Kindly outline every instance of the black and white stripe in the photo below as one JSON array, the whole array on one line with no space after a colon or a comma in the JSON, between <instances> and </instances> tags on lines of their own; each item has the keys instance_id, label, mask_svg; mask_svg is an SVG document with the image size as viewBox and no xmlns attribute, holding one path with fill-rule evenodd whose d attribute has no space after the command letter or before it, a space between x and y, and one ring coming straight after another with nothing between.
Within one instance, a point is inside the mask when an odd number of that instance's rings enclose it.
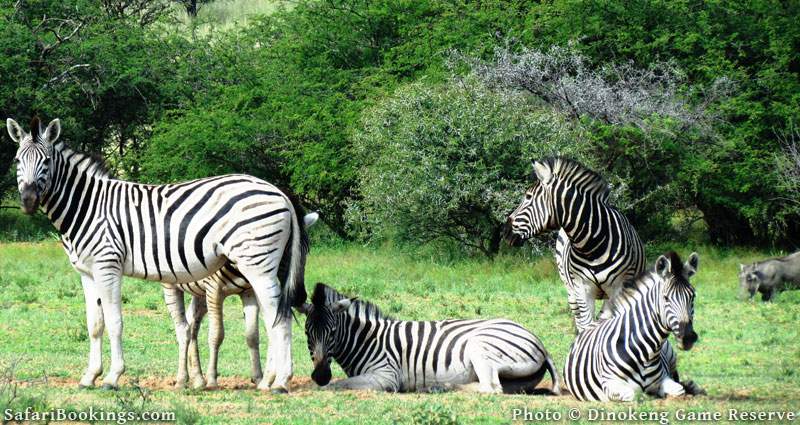
<instances>
[{"instance_id":1,"label":"black and white stripe","mask_svg":"<svg viewBox=\"0 0 800 425\"><path fill-rule=\"evenodd\" d=\"M490 393L532 391L548 370L553 380L552 391L559 394L559 378L551 358L537 337L517 323L504 319L482 320L408 321L395 320L385 316L372 304L347 298L328 286L317 283L311 302L303 308L307 314L306 333L314 367L312 378L320 385L327 385L331 378L330 361L334 358L350 378L330 384L335 388L392 391L415 391L466 386L470 388L477 383L477 390Z\"/></svg>"},{"instance_id":2,"label":"black and white stripe","mask_svg":"<svg viewBox=\"0 0 800 425\"><path fill-rule=\"evenodd\" d=\"M578 335L567 358L564 372L567 388L578 400L610 401L632 401L638 392L642 391L657 396L677 396L697 390L693 383L680 384L674 370L674 365L667 364L662 354L662 348L671 332L675 336L681 348L688 351L698 338L693 329L693 307L695 292L688 279L695 274L698 266L698 257L696 253L691 254L686 264L682 264L676 253L670 252L658 258L653 270L642 274L634 280L626 282L614 305L615 312L612 317L595 323Z\"/></svg>"},{"instance_id":3,"label":"black and white stripe","mask_svg":"<svg viewBox=\"0 0 800 425\"><path fill-rule=\"evenodd\" d=\"M242 302L245 327L245 337L251 359L251 381L257 384L261 381L263 374L260 360L258 318L259 310L255 294L249 282L230 261L214 274L200 281L164 286L165 301L173 313L173 320L177 330L182 326L184 316L190 330L190 336L188 348L188 370L194 388L218 388L217 375L219 349L224 339L223 309L225 298L238 294ZM199 329L206 312L209 316L208 337L209 355L208 366L205 379L200 364L198 340ZM319 216L315 213L304 214L304 209L296 197L289 195L296 212L303 217L303 225L306 230L316 222ZM285 255L279 267L278 275L281 282L286 280L289 264ZM183 293L190 294L192 298L188 311L185 311ZM301 242L305 253L309 250L307 233L303 233ZM305 256L302 265L304 269Z\"/></svg>"},{"instance_id":4,"label":"black and white stripe","mask_svg":"<svg viewBox=\"0 0 800 425\"><path fill-rule=\"evenodd\" d=\"M574 317L577 331L581 331L590 325L594 319L595 299L613 298L623 282L633 278L645 268L645 257L643 245L636 231L624 215L608 203L609 187L601 176L576 162L565 158L552 158L534 162L533 167L536 181L526 192L523 201L509 217L506 237L513 244L520 244L529 237L557 229L556 257L559 273L567 288L569 305ZM603 307L601 317L607 317L612 306L607 301Z\"/></svg>"},{"instance_id":5,"label":"black and white stripe","mask_svg":"<svg viewBox=\"0 0 800 425\"><path fill-rule=\"evenodd\" d=\"M32 134L26 133L10 118L7 122L9 134L20 145L16 156L18 181L24 211L32 214L40 205L60 233L71 262L81 276L87 307L87 324L90 336L90 361L80 385L91 386L102 371L101 338L105 324L111 343L111 367L104 381L105 385L115 387L125 367L122 355L121 275L175 284L200 280L213 274L230 260L250 282L265 315L264 319L271 335L268 372L258 387L285 391L292 374L290 310L292 304L299 305L306 299L301 266L303 228L289 198L271 184L248 175L226 175L167 185L144 185L111 178L99 162L86 155L73 151L57 140L60 133L60 122L54 119L43 132L37 119L32 122ZM278 268L284 253L289 257L288 278L282 281L278 279ZM185 363L189 326L180 337L182 354L178 365Z\"/></svg>"}]
</instances>

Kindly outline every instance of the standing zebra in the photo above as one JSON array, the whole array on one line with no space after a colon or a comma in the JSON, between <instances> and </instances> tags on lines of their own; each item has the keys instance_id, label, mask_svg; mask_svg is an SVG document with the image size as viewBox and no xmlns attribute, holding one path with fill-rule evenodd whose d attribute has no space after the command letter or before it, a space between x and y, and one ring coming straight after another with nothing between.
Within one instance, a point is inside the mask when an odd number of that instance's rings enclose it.
<instances>
[{"instance_id":1,"label":"standing zebra","mask_svg":"<svg viewBox=\"0 0 800 425\"><path fill-rule=\"evenodd\" d=\"M245 336L251 358L251 381L257 385L263 377L259 352L258 305L251 285L233 264L229 262L213 275L199 281L174 285L165 285L164 290L165 299L168 305L174 305L170 310L177 334L182 335L184 327L189 327L188 356L188 365L194 389L217 387L217 365L219 348L224 338L223 307L225 298L232 295L238 295L242 301L245 324ZM198 340L199 329L206 312L210 318L208 333L209 355L207 372L208 382L205 381L200 364ZM296 213L303 216L304 228L308 229L318 220L318 213L305 214L303 208L295 197L289 195ZM187 362L179 362L179 370L176 385L182 388L186 381L186 370L181 368ZM279 268L279 279L285 282L287 267L287 256L283 256ZM304 255L308 250L309 244L307 233L301 231L301 242ZM183 293L191 294L192 299L188 312L185 311Z\"/></svg>"},{"instance_id":2,"label":"standing zebra","mask_svg":"<svg viewBox=\"0 0 800 425\"><path fill-rule=\"evenodd\" d=\"M514 245L518 245L534 235L553 230L559 230L556 246L556 258L559 274L567 287L569 305L575 320L575 325L578 332L588 327L594 319L595 299L613 299L624 281L631 279L645 268L645 258L643 245L636 231L624 215L608 203L609 189L604 179L598 174L571 160L563 158L550 158L533 162L533 167L537 180L526 192L524 200L508 218L506 238ZM601 317L607 317L611 309L611 302L604 302Z\"/></svg>"},{"instance_id":3,"label":"standing zebra","mask_svg":"<svg viewBox=\"0 0 800 425\"><path fill-rule=\"evenodd\" d=\"M599 321L578 335L567 358L564 372L567 388L578 400L609 401L632 401L639 390L661 397L683 395L692 389L672 379L672 372L664 364L660 355L670 333L674 335L682 349L689 350L699 338L693 329L693 307L695 292L688 279L695 274L698 266L698 254L692 253L684 266L675 252L670 252L658 258L652 271L643 273L635 280L627 282L614 303L615 313L612 318Z\"/></svg>"},{"instance_id":4,"label":"standing zebra","mask_svg":"<svg viewBox=\"0 0 800 425\"><path fill-rule=\"evenodd\" d=\"M307 314L306 333L314 367L312 378L319 385L327 385L331 378L330 362L333 358L340 364L349 378L331 384L332 388L389 391L413 391L452 387L473 389L466 385L478 382L477 390L486 393L515 392L531 392L547 370L552 378L552 393L560 394L559 378L552 360L538 338L520 325L505 319L483 320L449 320L428 322L395 320L385 316L372 304L347 298L328 286L318 283L312 296L312 304L307 304L300 310Z\"/></svg>"},{"instance_id":5,"label":"standing zebra","mask_svg":"<svg viewBox=\"0 0 800 425\"><path fill-rule=\"evenodd\" d=\"M122 343L121 279L123 275L172 284L196 281L211 275L231 261L251 284L269 332L267 373L257 387L285 393L292 375L290 309L303 303L306 297L303 281L301 234L303 229L289 199L271 184L248 175L226 175L167 185L145 185L110 178L100 163L57 142L60 132L60 120L53 120L43 131L37 117L31 122L31 133L27 133L12 119L6 120L10 137L19 144L16 156L17 178L23 211L32 215L40 206L60 233L63 244L73 266L80 275L84 291L90 347L88 366L80 382L80 386L91 387L102 372L102 335L105 326L108 330L111 349L111 367L103 381L106 388L116 388L124 367ZM285 282L278 280L278 268L285 251L290 258ZM183 343L181 357L185 362L188 343ZM178 340L188 341L188 326Z\"/></svg>"}]
</instances>

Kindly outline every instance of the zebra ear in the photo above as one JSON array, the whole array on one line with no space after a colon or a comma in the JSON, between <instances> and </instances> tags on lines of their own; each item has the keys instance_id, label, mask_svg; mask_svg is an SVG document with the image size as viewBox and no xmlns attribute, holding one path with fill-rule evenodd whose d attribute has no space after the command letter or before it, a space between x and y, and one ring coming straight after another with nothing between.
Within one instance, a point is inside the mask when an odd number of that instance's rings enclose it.
<instances>
[{"instance_id":1,"label":"zebra ear","mask_svg":"<svg viewBox=\"0 0 800 425\"><path fill-rule=\"evenodd\" d=\"M13 141L19 144L23 138L24 133L22 129L16 121L11 118L7 118L7 130L10 137Z\"/></svg>"},{"instance_id":2,"label":"zebra ear","mask_svg":"<svg viewBox=\"0 0 800 425\"><path fill-rule=\"evenodd\" d=\"M534 173L539 181L543 184L547 184L551 181L553 176L552 171L548 165L544 163L537 161L533 161L533 167Z\"/></svg>"},{"instance_id":3,"label":"zebra ear","mask_svg":"<svg viewBox=\"0 0 800 425\"><path fill-rule=\"evenodd\" d=\"M743 271L744 271L745 265L741 263L739 264L740 266L740 272Z\"/></svg>"},{"instance_id":4,"label":"zebra ear","mask_svg":"<svg viewBox=\"0 0 800 425\"><path fill-rule=\"evenodd\" d=\"M696 274L699 264L699 255L694 251L689 257L688 261L684 265L686 277L689 278Z\"/></svg>"},{"instance_id":5,"label":"zebra ear","mask_svg":"<svg viewBox=\"0 0 800 425\"><path fill-rule=\"evenodd\" d=\"M53 119L49 124L43 133L43 139L48 143L53 144L57 140L60 135L61 130L60 121L59 119Z\"/></svg>"},{"instance_id":6,"label":"zebra ear","mask_svg":"<svg viewBox=\"0 0 800 425\"><path fill-rule=\"evenodd\" d=\"M305 303L299 307L296 307L296 310L302 314L307 316L313 309L313 304L307 303Z\"/></svg>"},{"instance_id":7,"label":"zebra ear","mask_svg":"<svg viewBox=\"0 0 800 425\"><path fill-rule=\"evenodd\" d=\"M656 260L655 269L656 272L659 276L666 277L669 272L670 272L671 264L669 259L666 256L662 255Z\"/></svg>"},{"instance_id":8,"label":"zebra ear","mask_svg":"<svg viewBox=\"0 0 800 425\"><path fill-rule=\"evenodd\" d=\"M335 314L340 312L345 311L351 306L353 300L357 299L355 298L348 299L347 298L334 302L330 307L330 311Z\"/></svg>"}]
</instances>

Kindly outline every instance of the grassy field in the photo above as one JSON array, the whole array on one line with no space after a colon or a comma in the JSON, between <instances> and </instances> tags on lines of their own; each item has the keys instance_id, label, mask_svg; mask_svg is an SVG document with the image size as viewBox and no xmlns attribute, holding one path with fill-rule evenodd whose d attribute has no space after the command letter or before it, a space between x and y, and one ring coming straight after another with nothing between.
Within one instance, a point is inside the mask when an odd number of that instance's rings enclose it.
<instances>
[{"instance_id":1,"label":"grassy field","mask_svg":"<svg viewBox=\"0 0 800 425\"><path fill-rule=\"evenodd\" d=\"M767 411L800 410L800 337L798 329L800 291L781 293L772 304L736 300L738 263L753 260L764 254L702 248L700 270L694 281L697 291L695 327L701 338L692 351L678 353L682 378L695 380L708 391L708 396L670 400L643 399L629 406L580 403L567 396L487 396L461 393L423 394L334 393L317 389L310 381L311 364L300 323L294 326L295 375L292 394L279 396L259 393L249 382L249 361L242 330L240 302L234 298L226 304L227 335L220 356L221 391L172 391L176 360L174 333L157 284L126 279L123 289L125 327L124 340L127 370L121 391L77 390L77 382L85 366L88 347L83 301L79 280L57 242L0 244L0 371L6 371L0 382L0 413L9 405L15 408L86 410L91 406L108 410L175 410L180 423L336 423L510 423L514 408L566 417L570 409L578 408L586 421L591 409L603 409L607 412L627 411L629 407L641 412L662 411L674 423L676 411L718 411L727 416L728 409ZM391 247L314 247L307 268L307 284L323 281L350 294L375 302L389 314L408 319L438 319L450 317L509 317L537 333L559 365L563 365L573 333L563 285L559 280L550 257L532 261L504 255L495 260L417 258ZM108 361L108 343L104 344L106 366ZM262 340L262 354L266 352L265 336ZM16 397L9 395L16 384Z\"/></svg>"}]
</instances>

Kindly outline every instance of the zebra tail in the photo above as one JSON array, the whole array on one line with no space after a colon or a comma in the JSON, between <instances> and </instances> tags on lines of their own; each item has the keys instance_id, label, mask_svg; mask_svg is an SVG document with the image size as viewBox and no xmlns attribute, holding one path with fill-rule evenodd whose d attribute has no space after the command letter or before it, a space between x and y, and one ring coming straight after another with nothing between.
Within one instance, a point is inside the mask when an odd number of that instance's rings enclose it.
<instances>
[{"instance_id":1,"label":"zebra tail","mask_svg":"<svg viewBox=\"0 0 800 425\"><path fill-rule=\"evenodd\" d=\"M299 222L303 219L297 215L297 207L287 198L290 205L292 226L290 240L290 254L289 269L285 281L281 282L282 286L281 291L281 299L279 300L278 313L276 321L280 318L288 318L291 314L291 309L297 295L299 286L303 287L303 294L305 296L302 265L302 236Z\"/></svg>"},{"instance_id":2,"label":"zebra tail","mask_svg":"<svg viewBox=\"0 0 800 425\"><path fill-rule=\"evenodd\" d=\"M545 363L549 373L550 373L552 382L551 391L554 395L561 395L561 387L560 378L557 370L551 357L547 353L546 355Z\"/></svg>"}]
</instances>

